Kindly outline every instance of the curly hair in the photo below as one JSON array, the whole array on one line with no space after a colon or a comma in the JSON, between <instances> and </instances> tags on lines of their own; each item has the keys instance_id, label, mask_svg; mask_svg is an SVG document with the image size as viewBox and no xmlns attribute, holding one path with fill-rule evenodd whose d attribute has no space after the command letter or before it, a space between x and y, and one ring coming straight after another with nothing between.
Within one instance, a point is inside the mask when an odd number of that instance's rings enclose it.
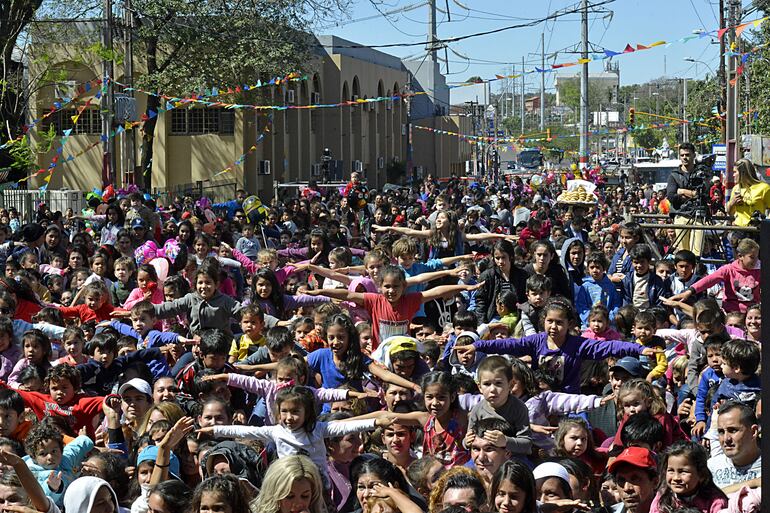
<instances>
[{"instance_id":1,"label":"curly hair","mask_svg":"<svg viewBox=\"0 0 770 513\"><path fill-rule=\"evenodd\" d=\"M61 432L51 425L46 423L42 423L40 424L36 424L29 432L25 441L25 449L28 454L34 458L38 452L48 441L52 440L56 441L61 450L64 447L63 436Z\"/></svg>"},{"instance_id":2,"label":"curly hair","mask_svg":"<svg viewBox=\"0 0 770 513\"><path fill-rule=\"evenodd\" d=\"M81 376L77 368L69 365L57 365L50 368L46 376L44 385L47 390L52 383L58 382L62 380L68 380L76 392L81 388Z\"/></svg>"},{"instance_id":3,"label":"curly hair","mask_svg":"<svg viewBox=\"0 0 770 513\"><path fill-rule=\"evenodd\" d=\"M478 472L466 467L453 467L442 474L436 481L433 486L429 499L429 513L437 513L443 510L443 498L447 489L454 488L473 488L479 505L480 506L486 503L486 494L482 480Z\"/></svg>"}]
</instances>

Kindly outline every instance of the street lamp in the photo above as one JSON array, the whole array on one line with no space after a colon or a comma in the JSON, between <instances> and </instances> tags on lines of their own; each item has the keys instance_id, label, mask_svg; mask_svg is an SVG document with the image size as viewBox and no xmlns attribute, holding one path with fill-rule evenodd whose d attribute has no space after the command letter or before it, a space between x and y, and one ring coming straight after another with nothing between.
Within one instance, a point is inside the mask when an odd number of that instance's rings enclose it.
<instances>
[{"instance_id":1,"label":"street lamp","mask_svg":"<svg viewBox=\"0 0 770 513\"><path fill-rule=\"evenodd\" d=\"M691 58L687 57L689 58L684 58L684 61L689 62L695 63L696 67L695 74L698 75L698 68L697 66L699 63L705 65L713 75L714 72L713 69L707 62L700 60Z\"/></svg>"}]
</instances>

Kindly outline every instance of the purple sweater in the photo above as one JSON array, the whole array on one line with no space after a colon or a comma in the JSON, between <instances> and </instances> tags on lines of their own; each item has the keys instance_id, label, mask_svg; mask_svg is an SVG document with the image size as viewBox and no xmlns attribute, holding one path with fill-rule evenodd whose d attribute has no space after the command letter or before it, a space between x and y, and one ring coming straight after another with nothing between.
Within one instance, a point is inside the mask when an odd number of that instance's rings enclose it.
<instances>
[{"instance_id":1,"label":"purple sweater","mask_svg":"<svg viewBox=\"0 0 770 513\"><path fill-rule=\"evenodd\" d=\"M277 382L270 380L255 378L257 377L228 373L228 386L239 388L264 398L267 406L267 417L265 420L265 425L275 425L275 414L273 407L277 393L281 388ZM318 401L322 403L326 402L345 401L348 397L348 390L336 389L318 388L308 387L314 395Z\"/></svg>"},{"instance_id":2,"label":"purple sweater","mask_svg":"<svg viewBox=\"0 0 770 513\"><path fill-rule=\"evenodd\" d=\"M516 356L530 355L533 361L532 366L534 371L540 368L554 376L562 391L568 393L579 393L580 387L580 369L583 360L601 360L609 357L638 356L645 347L634 343L619 341L599 341L578 336L568 335L563 345L558 349L550 349L547 344L548 336L544 332L518 339L514 338L476 341L473 345L477 350L489 354L508 354Z\"/></svg>"}]
</instances>

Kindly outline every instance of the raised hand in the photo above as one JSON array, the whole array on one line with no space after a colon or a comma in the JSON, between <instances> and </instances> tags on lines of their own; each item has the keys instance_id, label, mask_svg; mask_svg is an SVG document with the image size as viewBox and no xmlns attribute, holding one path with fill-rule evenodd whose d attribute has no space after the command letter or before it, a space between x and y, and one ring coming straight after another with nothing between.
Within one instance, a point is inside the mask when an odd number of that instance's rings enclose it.
<instances>
[{"instance_id":1,"label":"raised hand","mask_svg":"<svg viewBox=\"0 0 770 513\"><path fill-rule=\"evenodd\" d=\"M228 379L228 374L224 373L223 374L209 375L203 377L202 379L204 382L211 381L219 381L226 382Z\"/></svg>"},{"instance_id":2,"label":"raised hand","mask_svg":"<svg viewBox=\"0 0 770 513\"><path fill-rule=\"evenodd\" d=\"M181 417L167 432L164 437L159 443L158 445L162 447L172 448L177 447L182 440L194 429L194 419L191 417Z\"/></svg>"},{"instance_id":3,"label":"raised hand","mask_svg":"<svg viewBox=\"0 0 770 513\"><path fill-rule=\"evenodd\" d=\"M49 475L46 481L49 488L52 492L57 492L61 490L62 484L62 472L58 472L54 470Z\"/></svg>"},{"instance_id":4,"label":"raised hand","mask_svg":"<svg viewBox=\"0 0 770 513\"><path fill-rule=\"evenodd\" d=\"M495 430L489 430L484 433L483 439L498 447L505 447L507 443L507 439L505 435L501 431Z\"/></svg>"}]
</instances>

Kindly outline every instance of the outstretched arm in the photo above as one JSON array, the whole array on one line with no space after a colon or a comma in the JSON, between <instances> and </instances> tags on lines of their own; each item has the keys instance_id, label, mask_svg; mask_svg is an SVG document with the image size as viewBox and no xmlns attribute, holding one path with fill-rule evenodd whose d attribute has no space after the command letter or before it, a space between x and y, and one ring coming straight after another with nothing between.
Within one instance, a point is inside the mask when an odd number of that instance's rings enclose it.
<instances>
[{"instance_id":1,"label":"outstretched arm","mask_svg":"<svg viewBox=\"0 0 770 513\"><path fill-rule=\"evenodd\" d=\"M421 293L422 298L420 302L425 303L432 300L452 297L454 295L460 292L477 290L483 286L484 282L473 285L452 285L440 286Z\"/></svg>"},{"instance_id":2,"label":"outstretched arm","mask_svg":"<svg viewBox=\"0 0 770 513\"><path fill-rule=\"evenodd\" d=\"M374 225L371 230L378 232L386 232L397 233L403 235L415 237L420 238L430 238L433 234L433 229L425 230L416 230L403 227L385 226L387 227L378 226Z\"/></svg>"},{"instance_id":3,"label":"outstretched arm","mask_svg":"<svg viewBox=\"0 0 770 513\"><path fill-rule=\"evenodd\" d=\"M414 391L420 393L421 391L420 387L416 384L386 369L380 365L374 362L369 364L368 369L374 376L384 382L391 383Z\"/></svg>"},{"instance_id":4,"label":"outstretched arm","mask_svg":"<svg viewBox=\"0 0 770 513\"><path fill-rule=\"evenodd\" d=\"M411 285L429 282L435 280L450 276L459 276L460 268L456 268L454 269L449 269L423 273L407 278L407 285Z\"/></svg>"},{"instance_id":5,"label":"outstretched arm","mask_svg":"<svg viewBox=\"0 0 770 513\"><path fill-rule=\"evenodd\" d=\"M312 264L307 264L307 269L313 273L342 283L348 287L352 282L353 278L347 275L337 272L333 270Z\"/></svg>"},{"instance_id":6,"label":"outstretched arm","mask_svg":"<svg viewBox=\"0 0 770 513\"><path fill-rule=\"evenodd\" d=\"M473 234L467 233L463 233L462 236L465 241L481 241L503 239L514 240L518 240L518 236L514 235L500 234L489 232L485 233L477 233Z\"/></svg>"},{"instance_id":7,"label":"outstretched arm","mask_svg":"<svg viewBox=\"0 0 770 513\"><path fill-rule=\"evenodd\" d=\"M352 292L345 289L317 289L315 290L310 290L305 293L306 295L315 296L322 295L334 299L349 301L353 302L362 307L364 303L364 293Z\"/></svg>"}]
</instances>

